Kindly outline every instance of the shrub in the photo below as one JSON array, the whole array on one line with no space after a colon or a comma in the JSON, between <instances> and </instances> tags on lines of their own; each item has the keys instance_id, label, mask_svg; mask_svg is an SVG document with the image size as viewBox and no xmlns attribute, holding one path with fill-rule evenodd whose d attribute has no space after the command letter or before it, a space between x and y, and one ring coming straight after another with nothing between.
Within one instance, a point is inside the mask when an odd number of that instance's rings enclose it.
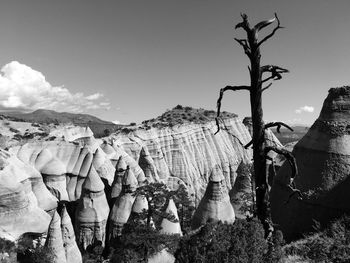
<instances>
[{"instance_id":1,"label":"shrub","mask_svg":"<svg viewBox=\"0 0 350 263\"><path fill-rule=\"evenodd\" d=\"M183 106L182 105L178 105L173 109L179 109L179 110L183 109Z\"/></svg>"},{"instance_id":2,"label":"shrub","mask_svg":"<svg viewBox=\"0 0 350 263\"><path fill-rule=\"evenodd\" d=\"M331 223L324 231L308 236L301 240L296 241L288 245L284 248L286 255L296 255L307 260L311 260L313 262L336 262L341 263L350 262L350 216L344 216L339 219Z\"/></svg>"},{"instance_id":3,"label":"shrub","mask_svg":"<svg viewBox=\"0 0 350 263\"><path fill-rule=\"evenodd\" d=\"M111 133L112 132L108 129L104 129L104 131L103 132L105 137L109 136Z\"/></svg>"},{"instance_id":4,"label":"shrub","mask_svg":"<svg viewBox=\"0 0 350 263\"><path fill-rule=\"evenodd\" d=\"M39 239L36 240L36 242L33 242L33 239L29 237L23 237L18 241L17 254L17 258L18 262L23 263L50 263L54 262L54 255L52 250L42 245Z\"/></svg>"},{"instance_id":5,"label":"shrub","mask_svg":"<svg viewBox=\"0 0 350 263\"><path fill-rule=\"evenodd\" d=\"M15 129L11 127L10 126L9 130L14 133L19 133L19 130Z\"/></svg>"},{"instance_id":6,"label":"shrub","mask_svg":"<svg viewBox=\"0 0 350 263\"><path fill-rule=\"evenodd\" d=\"M255 219L250 221L237 219L234 224L214 223L206 223L198 233L191 236L184 237L180 243L179 247L175 254L176 260L177 263L203 262L219 263L227 263L231 262L244 263L257 263L264 262L265 259L271 258L272 252L277 262L280 258L281 254L268 249L268 245L264 238L264 231L262 225ZM270 251L269 255L265 254Z\"/></svg>"}]
</instances>

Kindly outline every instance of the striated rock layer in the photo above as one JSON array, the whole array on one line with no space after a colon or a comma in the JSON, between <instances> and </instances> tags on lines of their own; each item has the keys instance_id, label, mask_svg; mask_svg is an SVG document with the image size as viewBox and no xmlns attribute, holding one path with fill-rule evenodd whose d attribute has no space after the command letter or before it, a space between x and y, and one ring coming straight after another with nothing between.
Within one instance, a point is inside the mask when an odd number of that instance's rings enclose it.
<instances>
[{"instance_id":1,"label":"striated rock layer","mask_svg":"<svg viewBox=\"0 0 350 263\"><path fill-rule=\"evenodd\" d=\"M328 223L331 219L341 214L350 212L350 206L345 200L350 198L350 180L349 176L350 164L350 87L334 88L330 89L327 97L324 102L323 107L319 116L308 132L294 147L293 153L296 158L298 167L299 175L295 180L296 186L302 192L303 198L301 201L296 194L286 203L292 191L283 186L288 183L291 171L286 162L280 169L274 182L271 194L271 205L273 221L281 228L287 238L293 238L312 229L315 219L322 224Z\"/></svg>"},{"instance_id":2,"label":"striated rock layer","mask_svg":"<svg viewBox=\"0 0 350 263\"><path fill-rule=\"evenodd\" d=\"M44 191L41 196L37 198L33 190L31 179L36 177L36 173L25 164L9 153L0 149L0 237L9 239L13 241L19 238L23 234L27 232L41 234L46 232L52 218L41 208L37 205L47 206L45 205L49 203L48 207L53 208L57 206L57 202L53 196L51 196L52 203L50 205L50 197L48 198L47 202L43 201L41 197L49 196L51 195L48 191ZM36 185L36 190L40 189L40 180L38 180L32 184ZM39 204L38 199L42 201Z\"/></svg>"},{"instance_id":3,"label":"striated rock layer","mask_svg":"<svg viewBox=\"0 0 350 263\"><path fill-rule=\"evenodd\" d=\"M232 204L231 204L228 192L224 182L224 178L221 170L219 166L215 166L212 171L207 188L205 194L195 212L192 219L192 228L196 229L202 225L206 224L207 222L220 221L228 223L234 223L235 219L235 213Z\"/></svg>"},{"instance_id":4,"label":"striated rock layer","mask_svg":"<svg viewBox=\"0 0 350 263\"><path fill-rule=\"evenodd\" d=\"M251 163L251 154L250 150L245 150L242 146L249 142L251 138L248 131L239 118L226 119L223 123L222 129L218 134L214 135L217 129L214 121L208 122L204 124L191 124L160 129L154 128L147 130L138 129L128 133L120 133L115 136L113 144L119 147L140 164L145 173L147 179L164 181L166 183L172 178L177 178L184 182L190 192L195 194L197 202L201 199L205 191L207 185L211 170L216 165L220 165L225 179L224 183L230 190L233 186L237 175L236 171L241 162L247 163Z\"/></svg>"},{"instance_id":5,"label":"striated rock layer","mask_svg":"<svg viewBox=\"0 0 350 263\"><path fill-rule=\"evenodd\" d=\"M127 134L122 132L111 137L104 142L95 139L88 128L58 128L50 132L48 137L21 143L0 153L0 236L13 236L13 241L26 232L42 233L49 232L48 246L55 247L57 255L65 255L66 262L81 262L81 256L77 247L83 250L90 246L98 245L105 246L105 241L119 236L121 228L129 219L132 212L137 213L148 208L148 202L141 196L136 197L131 194L139 187L149 182L165 182L171 191L183 184L193 196L194 202L198 205L203 196L208 184L212 186L215 171L220 171L220 180L216 181L211 198L217 201L214 195L224 193L226 211L217 213L215 204L206 219L233 221L235 213L230 203L229 188L239 192L242 187L235 187L238 166L251 163L251 150L245 150L243 146L251 140L250 135L239 118L223 120L221 131L217 135L215 122L196 124L180 125L169 128L138 129ZM165 233L181 233L180 225L163 219L162 228ZM171 201L167 210L177 216L175 204ZM58 202L68 204L66 209L56 211ZM222 196L217 196L220 204ZM228 218L222 215L228 212Z\"/></svg>"}]
</instances>

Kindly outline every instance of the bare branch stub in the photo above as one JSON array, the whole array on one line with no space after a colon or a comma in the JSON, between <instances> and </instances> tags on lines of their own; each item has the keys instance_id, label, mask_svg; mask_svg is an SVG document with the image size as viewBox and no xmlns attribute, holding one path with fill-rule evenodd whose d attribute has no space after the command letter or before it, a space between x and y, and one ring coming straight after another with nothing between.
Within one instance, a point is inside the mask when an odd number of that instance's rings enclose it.
<instances>
[{"instance_id":1,"label":"bare branch stub","mask_svg":"<svg viewBox=\"0 0 350 263\"><path fill-rule=\"evenodd\" d=\"M221 107L221 103L224 93L224 92L229 90L231 91L246 90L250 91L250 86L246 86L242 85L244 86L227 86L224 88L220 89L220 92L219 97L217 101L217 115L216 120L217 130L215 134L217 134L220 130L219 120Z\"/></svg>"},{"instance_id":2,"label":"bare branch stub","mask_svg":"<svg viewBox=\"0 0 350 263\"><path fill-rule=\"evenodd\" d=\"M259 42L258 41L258 45L257 43L258 47L265 42L275 34L275 32L279 29L280 29L284 28L280 26L280 22L278 17L276 13L275 14L275 18L277 21L277 25L270 34L269 34L265 37Z\"/></svg>"},{"instance_id":3,"label":"bare branch stub","mask_svg":"<svg viewBox=\"0 0 350 263\"><path fill-rule=\"evenodd\" d=\"M247 15L243 13L242 15L241 13L241 16L243 20L242 22L237 24L235 27L235 29L239 28L243 28L244 30L248 32L249 31L251 30L250 27L248 20L248 16Z\"/></svg>"},{"instance_id":4,"label":"bare branch stub","mask_svg":"<svg viewBox=\"0 0 350 263\"><path fill-rule=\"evenodd\" d=\"M290 130L290 131L294 131L291 127L286 124L282 122L272 122L265 124L264 129L272 128L273 127L277 127L277 132L280 133L280 130L282 126Z\"/></svg>"}]
</instances>

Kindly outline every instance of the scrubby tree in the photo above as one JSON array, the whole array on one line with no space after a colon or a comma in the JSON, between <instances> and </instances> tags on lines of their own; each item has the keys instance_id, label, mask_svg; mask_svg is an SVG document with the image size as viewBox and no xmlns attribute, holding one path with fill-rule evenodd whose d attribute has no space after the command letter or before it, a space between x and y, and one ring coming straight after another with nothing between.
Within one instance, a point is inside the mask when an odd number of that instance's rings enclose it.
<instances>
[{"instance_id":1,"label":"scrubby tree","mask_svg":"<svg viewBox=\"0 0 350 263\"><path fill-rule=\"evenodd\" d=\"M263 120L262 97L262 93L268 89L272 85L271 81L280 80L283 74L288 72L288 70L278 66L272 65L265 65L261 66L260 62L261 58L260 47L275 34L277 30L281 29L280 21L276 13L274 18L258 23L254 26L250 25L247 14L241 14L242 21L235 26L235 29L243 29L246 33L246 38L240 39L234 38L243 48L245 53L248 57L250 62L250 66L248 66L250 77L250 85L234 86L227 86L221 89L219 97L217 101L217 114L216 121L219 133L220 127L220 116L221 102L225 91L235 91L244 90L249 91L250 95L251 113L253 130L252 141L245 146L247 148L252 145L253 147L254 171L254 175L256 198L256 214L264 226L266 238L270 236L273 230L273 226L271 220L269 198L269 189L268 176L266 170L266 166L267 152L274 151L279 154L283 154L292 166L292 173L288 187L293 189L293 193L300 193L295 188L293 181L297 173L296 163L294 157L286 150L266 145L265 140L265 131L267 128L276 127L278 132L282 126L292 130L289 126L281 122L276 122L265 124ZM272 32L268 34L259 41L258 34L261 30L275 22L277 23ZM267 74L269 76L262 77Z\"/></svg>"},{"instance_id":2,"label":"scrubby tree","mask_svg":"<svg viewBox=\"0 0 350 263\"><path fill-rule=\"evenodd\" d=\"M165 212L169 199L171 198L177 203L182 202L187 208L188 201L185 197L184 191L181 187L176 191L172 191L163 183L155 183L147 184L139 187L133 194L136 196L140 195L146 198L148 205L148 210L144 209L142 213L132 213L127 224L124 225L121 237L119 239L115 245L111 262L147 262L150 255L154 254L165 248L169 251L174 252L181 235L172 235L161 233L160 230L161 221L165 218L174 223L178 221L174 214ZM183 213L181 218L185 224L188 224L186 220L188 220L188 211L182 211Z\"/></svg>"}]
</instances>

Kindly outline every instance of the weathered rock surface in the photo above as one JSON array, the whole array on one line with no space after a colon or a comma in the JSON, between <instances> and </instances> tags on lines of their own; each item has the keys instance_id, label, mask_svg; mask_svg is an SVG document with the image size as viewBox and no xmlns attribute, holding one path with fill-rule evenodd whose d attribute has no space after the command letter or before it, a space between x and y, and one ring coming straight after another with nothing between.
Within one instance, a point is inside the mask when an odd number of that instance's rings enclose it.
<instances>
[{"instance_id":1,"label":"weathered rock surface","mask_svg":"<svg viewBox=\"0 0 350 263\"><path fill-rule=\"evenodd\" d=\"M280 226L287 238L293 238L312 229L315 219L322 224L328 223L331 219L346 212L350 212L350 206L346 201L350 196L349 188L350 184L349 174L350 166L350 87L343 87L339 88L332 88L324 102L323 107L319 116L308 132L294 147L293 153L296 158L298 167L299 175L295 180L296 187L302 192L303 200L298 199L298 195L294 195L286 205L286 203L292 191L284 186L288 183L291 172L287 163L284 163L280 169L274 182L271 195L271 204L273 221Z\"/></svg>"},{"instance_id":2,"label":"weathered rock surface","mask_svg":"<svg viewBox=\"0 0 350 263\"><path fill-rule=\"evenodd\" d=\"M14 235L15 239L25 232L43 233L49 231L51 235L47 243L56 246L57 254L64 254L67 262L81 262L81 256L76 247L83 249L98 244L104 246L106 237L115 237L119 233L121 226L127 222L131 212L138 213L148 207L147 201L141 196L136 197L131 194L138 187L148 182L165 182L171 190L175 190L181 185L185 185L189 192L194 194L193 198L197 205L202 198L208 183L211 185L215 181L218 185L210 195L220 194L219 205L215 204L213 209L206 218L231 222L235 218L228 194L229 189L235 186L237 175L237 167L243 163L251 163L251 151L241 147L250 141L250 134L238 118L224 120L222 129L217 135L215 122L174 126L173 128L163 128L139 129L129 133L120 133L112 136L105 142L95 139L89 129L78 127L49 129L46 138L43 134L40 140L22 141L7 151L1 152L0 164L5 168L0 171L0 204L0 220L2 235ZM65 208L60 212L61 218L56 214L57 201L64 202L71 202L76 205L71 219ZM180 225L163 219L162 226L166 233L181 233ZM174 202L169 202L168 209L178 218ZM220 171L220 180L216 178L216 174L212 169ZM10 222L6 217L10 213L15 219ZM58 229L62 239L52 238L53 235L59 237ZM222 217L222 206L227 210ZM224 205L219 206L225 198ZM16 178L15 182L8 178Z\"/></svg>"},{"instance_id":3,"label":"weathered rock surface","mask_svg":"<svg viewBox=\"0 0 350 263\"><path fill-rule=\"evenodd\" d=\"M60 214L61 214L61 226L63 245L65 252L66 259L67 263L82 263L82 257L79 249L77 245L73 226L71 219L67 211L65 206L64 206Z\"/></svg>"},{"instance_id":4,"label":"weathered rock surface","mask_svg":"<svg viewBox=\"0 0 350 263\"><path fill-rule=\"evenodd\" d=\"M136 198L133 193L134 193L138 186L138 182L132 170L128 168L125 172L122 181L122 190L120 194L116 199L110 214L109 219L110 224L109 231L110 231L109 236L110 240L120 235L123 225L127 223L133 209L134 203ZM137 204L138 207L141 204ZM135 206L136 211L137 210Z\"/></svg>"},{"instance_id":5,"label":"weathered rock surface","mask_svg":"<svg viewBox=\"0 0 350 263\"><path fill-rule=\"evenodd\" d=\"M166 213L174 217L173 219L177 221L178 222L173 222L166 218L163 219L161 223L161 228L160 232L166 234L177 234L182 235L182 233L178 215L177 210L177 209L173 200L171 198L169 201L166 209L165 212Z\"/></svg>"},{"instance_id":6,"label":"weathered rock surface","mask_svg":"<svg viewBox=\"0 0 350 263\"><path fill-rule=\"evenodd\" d=\"M103 245L106 237L106 228L109 211L109 207L104 190L104 184L92 165L87 177L82 186L82 195L78 202L78 205L76 209L76 223L77 239L79 246L85 249L90 245L92 246L99 243Z\"/></svg>"},{"instance_id":7,"label":"weathered rock surface","mask_svg":"<svg viewBox=\"0 0 350 263\"><path fill-rule=\"evenodd\" d=\"M234 184L237 175L236 171L241 162L247 163L251 163L251 150L246 150L241 146L248 143L251 139L249 133L239 118L225 119L221 132L214 136L217 129L214 120L203 124L191 124L160 129L154 128L147 130L138 129L128 133L119 133L113 137L113 144L124 150L133 160L137 160L145 171L146 177L156 181L159 180L166 182L171 178L177 178L184 182L190 192L195 194L197 200L199 201L203 195L207 185L211 170L216 164L221 167L225 179L224 183L230 190ZM132 165L126 160L127 163L132 169Z\"/></svg>"},{"instance_id":8,"label":"weathered rock surface","mask_svg":"<svg viewBox=\"0 0 350 263\"><path fill-rule=\"evenodd\" d=\"M45 245L46 247L50 248L53 253L53 263L67 263L64 246L61 229L61 219L57 212L54 212L54 214L49 227L48 232L48 233Z\"/></svg>"},{"instance_id":9,"label":"weathered rock surface","mask_svg":"<svg viewBox=\"0 0 350 263\"><path fill-rule=\"evenodd\" d=\"M51 218L45 211L38 206L38 200L32 190L30 179L34 177L32 173L33 171L15 157L6 151L0 150L0 232L0 237L6 238L12 240L16 240L23 234L27 232L38 233L44 233L47 231ZM53 196L52 199L54 203L53 206L58 206ZM45 202L41 202L40 205L45 205Z\"/></svg>"},{"instance_id":10,"label":"weathered rock surface","mask_svg":"<svg viewBox=\"0 0 350 263\"><path fill-rule=\"evenodd\" d=\"M222 171L218 165L213 167L207 188L203 198L201 200L193 216L192 221L192 228L195 229L208 222L213 222L220 221L228 223L234 223L235 219L235 213L229 197L228 190L225 184L225 180Z\"/></svg>"}]
</instances>

